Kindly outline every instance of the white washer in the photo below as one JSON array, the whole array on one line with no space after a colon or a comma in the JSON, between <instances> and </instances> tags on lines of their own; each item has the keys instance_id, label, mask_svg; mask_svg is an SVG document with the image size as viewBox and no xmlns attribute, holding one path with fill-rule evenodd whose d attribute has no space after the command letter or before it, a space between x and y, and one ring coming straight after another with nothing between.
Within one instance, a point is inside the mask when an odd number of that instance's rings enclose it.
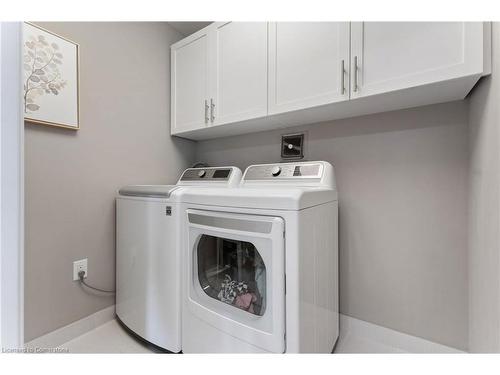
<instances>
[{"instance_id":1,"label":"white washer","mask_svg":"<svg viewBox=\"0 0 500 375\"><path fill-rule=\"evenodd\" d=\"M183 262L185 273L183 285L183 328L182 333L183 353L225 352L252 352L295 353L304 352L331 353L339 333L338 296L338 203L333 166L325 161L249 166L246 170L239 189L219 189L215 188L185 189L182 193L182 210L186 212L182 232Z\"/></svg>"},{"instance_id":2,"label":"white washer","mask_svg":"<svg viewBox=\"0 0 500 375\"><path fill-rule=\"evenodd\" d=\"M116 199L116 313L119 321L130 331L144 340L162 349L173 352L181 351L181 267L179 243L179 222L184 216L179 208L181 192L185 187L198 188L205 186L216 186L221 189L238 186L241 179L241 170L235 167L218 167L216 168L192 168L185 170L176 185L138 185L122 187Z\"/></svg>"}]
</instances>

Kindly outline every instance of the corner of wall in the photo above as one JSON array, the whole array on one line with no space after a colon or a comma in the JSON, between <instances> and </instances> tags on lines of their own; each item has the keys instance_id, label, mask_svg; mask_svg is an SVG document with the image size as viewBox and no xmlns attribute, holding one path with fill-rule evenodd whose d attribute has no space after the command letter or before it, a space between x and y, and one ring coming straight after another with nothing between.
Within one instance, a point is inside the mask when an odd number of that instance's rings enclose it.
<instances>
[{"instance_id":1,"label":"corner of wall","mask_svg":"<svg viewBox=\"0 0 500 375\"><path fill-rule=\"evenodd\" d=\"M498 106L500 99L500 80L495 76L499 73L500 52L496 45L500 40L500 31L499 24L495 22L492 25L492 74L481 79L474 89L469 98L469 194L468 211L469 215L468 236L469 317L469 352L500 352L500 187L500 134L498 126L500 118Z\"/></svg>"}]
</instances>

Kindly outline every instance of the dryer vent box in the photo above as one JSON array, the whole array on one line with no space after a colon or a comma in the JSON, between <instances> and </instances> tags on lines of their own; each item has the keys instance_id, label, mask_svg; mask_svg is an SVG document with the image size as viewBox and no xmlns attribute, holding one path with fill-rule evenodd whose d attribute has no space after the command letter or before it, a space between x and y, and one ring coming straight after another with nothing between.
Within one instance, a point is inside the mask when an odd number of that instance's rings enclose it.
<instances>
[{"instance_id":1,"label":"dryer vent box","mask_svg":"<svg viewBox=\"0 0 500 375\"><path fill-rule=\"evenodd\" d=\"M302 133L300 134L291 134L282 136L281 149L281 155L282 159L302 159L304 156L304 134Z\"/></svg>"}]
</instances>

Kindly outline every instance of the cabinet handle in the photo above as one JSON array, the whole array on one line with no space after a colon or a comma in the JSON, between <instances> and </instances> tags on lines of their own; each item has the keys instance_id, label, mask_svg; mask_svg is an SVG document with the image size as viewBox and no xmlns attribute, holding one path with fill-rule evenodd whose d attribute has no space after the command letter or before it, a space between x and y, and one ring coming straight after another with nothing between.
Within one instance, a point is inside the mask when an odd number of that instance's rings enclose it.
<instances>
[{"instance_id":1,"label":"cabinet handle","mask_svg":"<svg viewBox=\"0 0 500 375\"><path fill-rule=\"evenodd\" d=\"M353 91L356 92L358 91L358 57L356 56L354 56L354 86Z\"/></svg>"},{"instance_id":2,"label":"cabinet handle","mask_svg":"<svg viewBox=\"0 0 500 375\"><path fill-rule=\"evenodd\" d=\"M342 96L345 92L345 61L343 60L341 60L341 94Z\"/></svg>"},{"instance_id":3,"label":"cabinet handle","mask_svg":"<svg viewBox=\"0 0 500 375\"><path fill-rule=\"evenodd\" d=\"M214 122L215 118L215 104L213 99L211 97L210 101L211 121L212 122Z\"/></svg>"},{"instance_id":4,"label":"cabinet handle","mask_svg":"<svg viewBox=\"0 0 500 375\"><path fill-rule=\"evenodd\" d=\"M208 114L209 107L208 102L205 98L205 113L204 111L205 115L204 114L205 118L205 123L208 123L209 119Z\"/></svg>"}]
</instances>

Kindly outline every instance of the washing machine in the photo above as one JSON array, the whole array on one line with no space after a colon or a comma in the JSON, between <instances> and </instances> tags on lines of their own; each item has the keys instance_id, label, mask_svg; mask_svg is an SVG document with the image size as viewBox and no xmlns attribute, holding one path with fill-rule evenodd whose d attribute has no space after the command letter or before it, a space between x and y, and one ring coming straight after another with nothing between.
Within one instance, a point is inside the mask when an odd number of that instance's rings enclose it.
<instances>
[{"instance_id":1,"label":"washing machine","mask_svg":"<svg viewBox=\"0 0 500 375\"><path fill-rule=\"evenodd\" d=\"M191 168L184 171L176 185L140 185L126 186L120 189L116 198L116 314L119 321L129 332L161 350L176 352L181 351L181 261L179 245L179 221L183 216L179 208L181 192L186 186L194 189L210 186L216 186L222 190L237 186L241 178L241 170L235 167L217 167L215 168Z\"/></svg>"},{"instance_id":2,"label":"washing machine","mask_svg":"<svg viewBox=\"0 0 500 375\"><path fill-rule=\"evenodd\" d=\"M182 324L183 353L239 352L244 353L331 353L338 337L339 328L338 291L338 199L333 166L327 162L319 161L248 166L238 189L219 189L215 188L185 189L182 193L182 206L183 215L181 241L184 268Z\"/></svg>"}]
</instances>

